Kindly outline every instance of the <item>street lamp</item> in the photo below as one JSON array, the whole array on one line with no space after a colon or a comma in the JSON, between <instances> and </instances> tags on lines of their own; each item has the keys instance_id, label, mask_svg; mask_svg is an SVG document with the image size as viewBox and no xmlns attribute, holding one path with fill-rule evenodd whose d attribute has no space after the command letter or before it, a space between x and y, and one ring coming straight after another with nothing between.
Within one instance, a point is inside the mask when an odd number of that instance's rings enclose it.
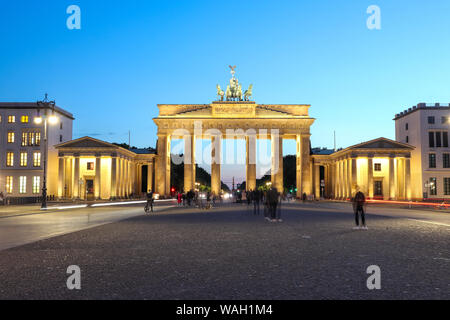
<instances>
[{"instance_id":1,"label":"street lamp","mask_svg":"<svg viewBox=\"0 0 450 320\"><path fill-rule=\"evenodd\" d=\"M43 178L42 197L42 201L41 208L46 210L47 206L47 188L46 184L47 166L47 156L48 158L47 151L48 147L47 136L47 129L48 123L52 124L56 124L58 122L58 118L55 115L55 105L56 105L55 101L48 101L48 94L45 94L45 97L43 101L38 101L37 104L38 105L37 116L33 121L37 124L44 124L44 146L43 169ZM40 109L43 109L43 115L40 114ZM48 110L51 110L51 115L48 114Z\"/></svg>"}]
</instances>

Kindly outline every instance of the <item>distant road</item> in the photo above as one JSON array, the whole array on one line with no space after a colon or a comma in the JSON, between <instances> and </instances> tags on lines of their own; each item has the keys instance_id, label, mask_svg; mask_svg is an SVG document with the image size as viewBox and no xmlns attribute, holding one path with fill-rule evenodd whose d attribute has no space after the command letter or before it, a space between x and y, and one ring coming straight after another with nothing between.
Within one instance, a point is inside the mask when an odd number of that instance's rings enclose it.
<instances>
[{"instance_id":1,"label":"distant road","mask_svg":"<svg viewBox=\"0 0 450 320\"><path fill-rule=\"evenodd\" d=\"M138 205L122 206L115 206L62 210L60 211L1 218L0 221L0 251L45 239L115 222L140 215L144 215L143 204ZM165 210L174 206L171 202L163 202L155 205L155 211Z\"/></svg>"}]
</instances>

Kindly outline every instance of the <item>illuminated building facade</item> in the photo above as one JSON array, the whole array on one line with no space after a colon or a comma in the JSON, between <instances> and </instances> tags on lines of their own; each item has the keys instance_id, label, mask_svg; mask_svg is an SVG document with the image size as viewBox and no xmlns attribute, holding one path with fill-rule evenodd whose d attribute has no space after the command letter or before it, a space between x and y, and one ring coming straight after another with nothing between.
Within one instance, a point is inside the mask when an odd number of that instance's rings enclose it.
<instances>
[{"instance_id":1,"label":"illuminated building facade","mask_svg":"<svg viewBox=\"0 0 450 320\"><path fill-rule=\"evenodd\" d=\"M0 191L13 203L29 202L36 201L42 195L44 151L44 124L34 121L46 111L35 103L0 103ZM72 139L72 127L74 118L72 114L58 107L55 107L53 121L49 123L47 132L48 142L47 187L49 196L57 195L58 159L57 152L53 146Z\"/></svg>"},{"instance_id":2,"label":"illuminated building facade","mask_svg":"<svg viewBox=\"0 0 450 320\"><path fill-rule=\"evenodd\" d=\"M412 152L411 162L412 172L412 190L413 198L418 199L426 198L431 199L450 199L450 151L449 140L450 118L450 105L437 104L429 105L420 102L419 104L400 113L395 115L396 140L400 142L407 143L416 147Z\"/></svg>"}]
</instances>

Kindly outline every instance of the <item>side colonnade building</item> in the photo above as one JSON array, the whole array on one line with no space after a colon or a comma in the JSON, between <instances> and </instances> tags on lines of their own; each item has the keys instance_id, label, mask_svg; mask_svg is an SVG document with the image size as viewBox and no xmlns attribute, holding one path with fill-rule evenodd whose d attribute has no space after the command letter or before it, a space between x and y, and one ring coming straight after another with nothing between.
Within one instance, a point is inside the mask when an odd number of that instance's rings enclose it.
<instances>
[{"instance_id":1,"label":"side colonnade building","mask_svg":"<svg viewBox=\"0 0 450 320\"><path fill-rule=\"evenodd\" d=\"M154 162L155 154L149 149L134 149L128 150L113 144L89 137L85 137L54 146L58 151L58 199L104 200L123 198L128 198L132 196L140 196L153 188Z\"/></svg>"},{"instance_id":2,"label":"side colonnade building","mask_svg":"<svg viewBox=\"0 0 450 320\"><path fill-rule=\"evenodd\" d=\"M316 198L349 199L355 195L357 191L362 191L369 199L392 200L412 200L411 183L411 152L415 149L411 145L383 138L373 140L349 147L330 154L313 154L312 159L314 182L314 194Z\"/></svg>"}]
</instances>

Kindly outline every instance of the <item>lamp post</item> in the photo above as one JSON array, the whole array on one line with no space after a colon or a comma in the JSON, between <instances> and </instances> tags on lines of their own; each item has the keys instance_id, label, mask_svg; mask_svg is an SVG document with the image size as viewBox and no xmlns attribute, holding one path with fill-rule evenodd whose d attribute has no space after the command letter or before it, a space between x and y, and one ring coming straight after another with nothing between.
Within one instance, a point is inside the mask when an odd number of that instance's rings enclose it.
<instances>
[{"instance_id":1,"label":"lamp post","mask_svg":"<svg viewBox=\"0 0 450 320\"><path fill-rule=\"evenodd\" d=\"M55 101L48 101L48 94L45 94L45 97L43 101L38 101L37 103L38 107L37 116L33 121L37 124L44 124L44 146L43 169L43 174L42 197L42 201L41 208L46 210L47 206L47 184L46 180L47 172L47 162L48 152L47 131L48 123L53 124L57 122L57 118L54 113L55 113L55 105L56 105ZM52 110L51 115L48 115L48 110ZM40 114L41 109L43 109L43 115Z\"/></svg>"}]
</instances>

